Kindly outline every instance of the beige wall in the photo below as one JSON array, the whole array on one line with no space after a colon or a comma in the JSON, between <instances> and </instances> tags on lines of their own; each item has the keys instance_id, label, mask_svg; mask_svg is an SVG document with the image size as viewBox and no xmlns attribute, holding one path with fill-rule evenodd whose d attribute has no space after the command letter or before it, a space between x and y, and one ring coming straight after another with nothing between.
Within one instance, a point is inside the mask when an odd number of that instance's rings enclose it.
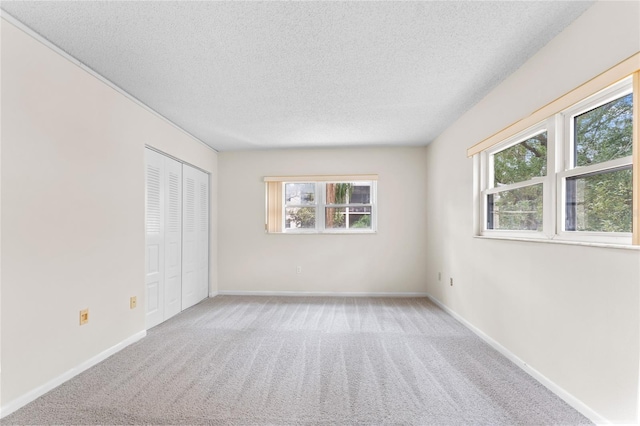
<instances>
[{"instance_id":1,"label":"beige wall","mask_svg":"<svg viewBox=\"0 0 640 426\"><path fill-rule=\"evenodd\" d=\"M426 175L423 162L424 148L376 148L372 149L286 150L251 152L224 152L219 154L219 178L222 183L219 189L219 291L364 292L424 292L426 248L425 217L426 201L424 197ZM355 235L312 235L264 234L265 201L263 176L321 174L361 174L378 173L378 233ZM302 274L296 274L296 266L302 266Z\"/></svg>"},{"instance_id":2,"label":"beige wall","mask_svg":"<svg viewBox=\"0 0 640 426\"><path fill-rule=\"evenodd\" d=\"M2 297L1 314L2 407L6 406L107 349L144 330L144 145L149 144L212 173L212 201L215 212L216 182L216 154L2 19L2 125L1 192ZM90 324L79 327L79 309L90 309ZM129 310L129 296L139 297L138 309ZM213 278L217 256L214 244L212 252ZM216 230L216 218L213 214L211 229ZM210 284L215 292L215 279Z\"/></svg>"},{"instance_id":3,"label":"beige wall","mask_svg":"<svg viewBox=\"0 0 640 426\"><path fill-rule=\"evenodd\" d=\"M428 195L428 291L447 306L581 402L595 414L612 421L630 423L636 421L638 400L640 251L528 242L501 241L473 238L472 160L465 157L467 148L540 107L640 50L640 2L602 2L595 5L453 125L428 148L426 160ZM448 285L447 277L454 277L454 287ZM438 272L446 278L438 282Z\"/></svg>"}]
</instances>

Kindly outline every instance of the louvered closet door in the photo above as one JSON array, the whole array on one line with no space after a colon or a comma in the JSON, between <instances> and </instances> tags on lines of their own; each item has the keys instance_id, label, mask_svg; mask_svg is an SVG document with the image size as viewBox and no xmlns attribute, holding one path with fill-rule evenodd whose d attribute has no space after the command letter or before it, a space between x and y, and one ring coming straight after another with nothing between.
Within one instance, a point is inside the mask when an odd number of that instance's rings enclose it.
<instances>
[{"instance_id":1,"label":"louvered closet door","mask_svg":"<svg viewBox=\"0 0 640 426\"><path fill-rule=\"evenodd\" d=\"M183 165L183 254L182 287L182 310L192 306L208 296L208 175L190 166Z\"/></svg>"},{"instance_id":2,"label":"louvered closet door","mask_svg":"<svg viewBox=\"0 0 640 426\"><path fill-rule=\"evenodd\" d=\"M199 171L198 190L199 194L197 207L199 217L197 241L197 290L199 299L201 300L208 297L209 293L209 200L209 175Z\"/></svg>"},{"instance_id":3,"label":"louvered closet door","mask_svg":"<svg viewBox=\"0 0 640 426\"><path fill-rule=\"evenodd\" d=\"M164 220L165 216L163 206L164 202L163 185L164 156L147 149L146 154L146 218L145 222L146 232L146 277L145 281L146 327L151 328L164 320L164 275L163 271L164 259Z\"/></svg>"},{"instance_id":4,"label":"louvered closet door","mask_svg":"<svg viewBox=\"0 0 640 426\"><path fill-rule=\"evenodd\" d=\"M164 192L165 196L165 235L164 239L165 259L164 271L165 289L165 305L164 320L168 319L181 311L182 307L182 205L182 164L165 156Z\"/></svg>"}]
</instances>

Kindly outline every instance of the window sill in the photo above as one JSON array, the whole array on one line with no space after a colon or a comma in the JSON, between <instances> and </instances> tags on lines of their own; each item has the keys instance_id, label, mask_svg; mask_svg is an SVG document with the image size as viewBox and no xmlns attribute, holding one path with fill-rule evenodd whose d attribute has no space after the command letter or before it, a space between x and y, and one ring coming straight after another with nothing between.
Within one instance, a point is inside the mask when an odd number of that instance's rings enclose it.
<instances>
[{"instance_id":1,"label":"window sill","mask_svg":"<svg viewBox=\"0 0 640 426\"><path fill-rule=\"evenodd\" d=\"M499 236L475 235L473 238L491 240L504 240L511 241L530 242L548 244L556 244L580 246L619 249L640 251L640 246L636 245L595 242L577 241L552 239L536 238L513 237Z\"/></svg>"}]
</instances>

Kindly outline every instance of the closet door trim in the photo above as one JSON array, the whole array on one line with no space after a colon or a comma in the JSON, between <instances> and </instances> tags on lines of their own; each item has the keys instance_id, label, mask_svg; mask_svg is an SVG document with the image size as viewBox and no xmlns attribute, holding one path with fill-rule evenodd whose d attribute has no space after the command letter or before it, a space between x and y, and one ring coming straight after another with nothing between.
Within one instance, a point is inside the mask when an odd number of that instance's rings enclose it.
<instances>
[{"instance_id":1,"label":"closet door trim","mask_svg":"<svg viewBox=\"0 0 640 426\"><path fill-rule=\"evenodd\" d=\"M193 164L180 159L180 158L173 156L150 145L145 144L145 148L155 152L176 161L184 165L187 165L209 175L211 174L210 172L197 166L193 165Z\"/></svg>"}]
</instances>

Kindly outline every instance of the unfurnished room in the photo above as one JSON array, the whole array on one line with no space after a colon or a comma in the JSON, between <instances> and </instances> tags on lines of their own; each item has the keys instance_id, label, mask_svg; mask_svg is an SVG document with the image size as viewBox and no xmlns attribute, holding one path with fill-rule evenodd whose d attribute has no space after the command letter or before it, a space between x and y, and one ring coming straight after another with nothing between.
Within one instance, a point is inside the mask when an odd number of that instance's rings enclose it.
<instances>
[{"instance_id":1,"label":"unfurnished room","mask_svg":"<svg viewBox=\"0 0 640 426\"><path fill-rule=\"evenodd\" d=\"M223 425L541 425L640 424L640 1L1 1L0 14L0 424L83 425L94 424Z\"/></svg>"}]
</instances>

